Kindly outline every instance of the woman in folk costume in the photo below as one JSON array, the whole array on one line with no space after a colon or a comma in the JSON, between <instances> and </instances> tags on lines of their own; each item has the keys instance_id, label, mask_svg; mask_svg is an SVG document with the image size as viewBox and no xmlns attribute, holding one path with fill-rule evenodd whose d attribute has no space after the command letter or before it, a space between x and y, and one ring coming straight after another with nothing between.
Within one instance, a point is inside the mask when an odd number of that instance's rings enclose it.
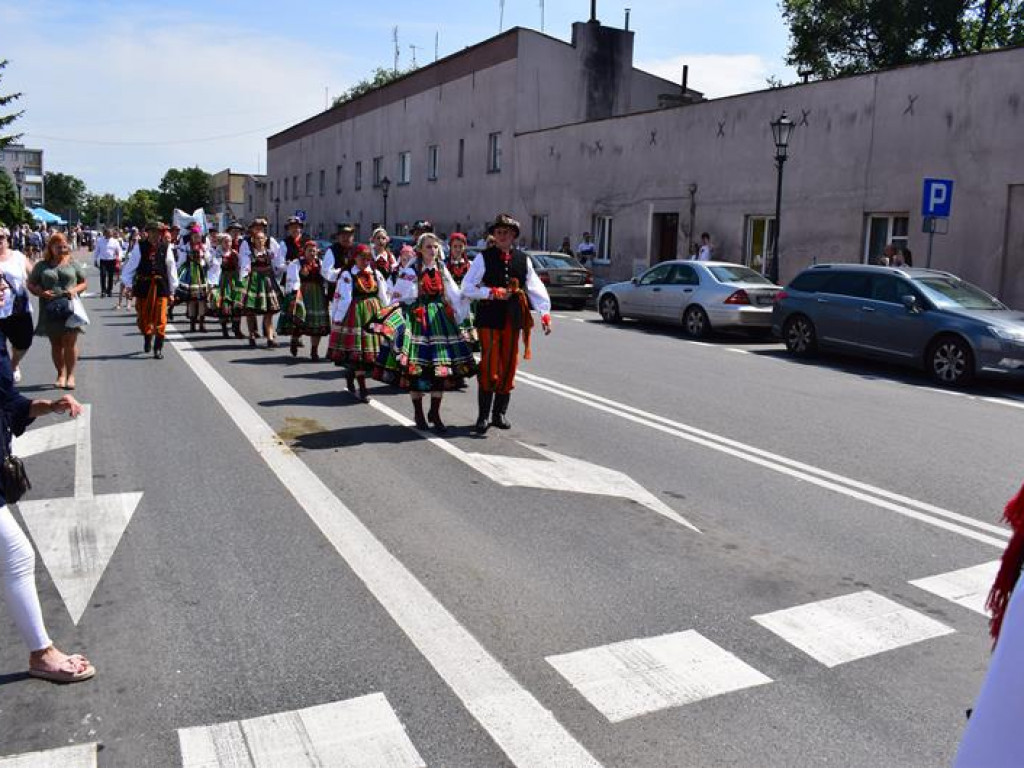
<instances>
[{"instance_id":1,"label":"woman in folk costume","mask_svg":"<svg viewBox=\"0 0 1024 768\"><path fill-rule=\"evenodd\" d=\"M471 264L467 256L467 238L465 234L456 231L449 236L449 249L448 269L460 290L464 279L468 272ZM478 335L475 327L473 313L473 304L470 302L467 316L460 326L463 336L472 346L475 352L479 350L479 344Z\"/></svg>"},{"instance_id":2,"label":"woman in folk costume","mask_svg":"<svg viewBox=\"0 0 1024 768\"><path fill-rule=\"evenodd\" d=\"M243 338L240 326L240 319L236 311L236 305L240 292L238 254L232 235L224 233L217 236L215 246L211 251L208 279L211 286L209 304L209 313L220 320L223 338L229 338L229 322L235 338ZM237 226L241 230L241 226L236 223L231 226Z\"/></svg>"},{"instance_id":3,"label":"woman in folk costume","mask_svg":"<svg viewBox=\"0 0 1024 768\"><path fill-rule=\"evenodd\" d=\"M198 224L193 224L190 229L187 243L178 249L177 264L179 279L175 299L177 303L185 304L187 317L190 324L190 332L195 332L198 322L200 332L205 332L205 317L209 293L208 274L208 249L201 229Z\"/></svg>"},{"instance_id":4,"label":"woman in folk costume","mask_svg":"<svg viewBox=\"0 0 1024 768\"><path fill-rule=\"evenodd\" d=\"M386 278L392 274L398 265L398 261L388 247L390 238L386 230L382 227L378 227L372 232L371 239L372 256L374 265L378 272Z\"/></svg>"},{"instance_id":5,"label":"woman in folk costume","mask_svg":"<svg viewBox=\"0 0 1024 768\"><path fill-rule=\"evenodd\" d=\"M988 598L987 607L991 615L990 632L996 644L985 679L966 726L955 762L955 768L1018 768L1024 764L1024 751L1019 730L1024 721L1024 589L1017 588L1024 564L1024 487L1006 506L1004 517L1014 531L1002 557L1001 565Z\"/></svg>"},{"instance_id":6,"label":"woman in folk costume","mask_svg":"<svg viewBox=\"0 0 1024 768\"><path fill-rule=\"evenodd\" d=\"M447 430L441 418L440 411L444 391L463 387L467 378L475 375L477 368L470 345L460 333L459 324L468 308L464 304L458 287L443 263L441 241L431 233L424 233L417 242L419 258L413 267L413 280L406 275L398 276L395 291L402 305L393 308L381 318L380 330L389 340L381 354L385 364L375 371L374 377L409 390L413 405L416 427L427 430L428 424L441 434ZM424 417L423 398L428 391L431 396L430 412Z\"/></svg>"},{"instance_id":7,"label":"woman in folk costume","mask_svg":"<svg viewBox=\"0 0 1024 768\"><path fill-rule=\"evenodd\" d=\"M340 273L332 306L332 327L328 355L337 365L346 367L346 382L348 391L354 393L357 379L359 388L358 398L364 402L370 401L366 385L366 373L373 368L380 350L380 338L368 326L375 321L389 302L389 291L385 278L373 267L370 248L362 243L354 251L355 265Z\"/></svg>"},{"instance_id":8,"label":"woman in folk costume","mask_svg":"<svg viewBox=\"0 0 1024 768\"><path fill-rule=\"evenodd\" d=\"M301 335L311 336L311 359L315 362L320 361L319 346L321 337L330 333L330 321L328 312L325 281L321 274L321 265L317 244L310 239L304 243L302 257L289 263L286 270L286 301L278 325L278 333L291 336L289 348L292 356L297 357Z\"/></svg>"},{"instance_id":9,"label":"woman in folk costume","mask_svg":"<svg viewBox=\"0 0 1024 768\"><path fill-rule=\"evenodd\" d=\"M256 227L239 256L239 279L241 286L235 306L238 313L247 317L250 347L256 347L256 316L263 317L263 329L268 349L277 346L274 330L273 317L281 308L281 290L275 277L275 272L283 268L280 251L274 248L263 227Z\"/></svg>"}]
</instances>

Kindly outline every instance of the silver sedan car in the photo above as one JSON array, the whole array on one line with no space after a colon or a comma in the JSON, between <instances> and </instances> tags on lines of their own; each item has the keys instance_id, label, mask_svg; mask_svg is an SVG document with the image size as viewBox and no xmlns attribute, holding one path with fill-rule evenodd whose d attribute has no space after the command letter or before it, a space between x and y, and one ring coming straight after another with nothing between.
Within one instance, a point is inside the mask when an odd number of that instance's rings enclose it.
<instances>
[{"instance_id":1,"label":"silver sedan car","mask_svg":"<svg viewBox=\"0 0 1024 768\"><path fill-rule=\"evenodd\" d=\"M681 323L686 333L693 338L703 338L718 329L747 329L759 335L768 336L771 331L773 303L781 288L748 267L728 262L676 260L659 263L631 281L607 285L599 292L597 307L605 322L614 323L626 317L672 323Z\"/></svg>"}]
</instances>

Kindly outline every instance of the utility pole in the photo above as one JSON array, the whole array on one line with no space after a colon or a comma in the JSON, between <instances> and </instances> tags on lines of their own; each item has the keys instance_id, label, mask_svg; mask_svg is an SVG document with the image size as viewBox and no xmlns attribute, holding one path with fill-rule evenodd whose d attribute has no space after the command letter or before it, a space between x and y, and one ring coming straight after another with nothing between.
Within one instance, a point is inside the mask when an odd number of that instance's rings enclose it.
<instances>
[{"instance_id":1,"label":"utility pole","mask_svg":"<svg viewBox=\"0 0 1024 768\"><path fill-rule=\"evenodd\" d=\"M435 31L434 62L437 62L439 58L439 30Z\"/></svg>"},{"instance_id":2,"label":"utility pole","mask_svg":"<svg viewBox=\"0 0 1024 768\"><path fill-rule=\"evenodd\" d=\"M418 49L420 47L414 44L410 44L410 48L412 51L412 67L414 70L417 66L416 52Z\"/></svg>"},{"instance_id":3,"label":"utility pole","mask_svg":"<svg viewBox=\"0 0 1024 768\"><path fill-rule=\"evenodd\" d=\"M398 31L398 26L396 25L393 29L393 35L392 35L394 47L394 63L393 72L396 76L398 74L400 51Z\"/></svg>"},{"instance_id":4,"label":"utility pole","mask_svg":"<svg viewBox=\"0 0 1024 768\"><path fill-rule=\"evenodd\" d=\"M503 22L504 16L505 0L499 0L499 33L503 31Z\"/></svg>"},{"instance_id":5,"label":"utility pole","mask_svg":"<svg viewBox=\"0 0 1024 768\"><path fill-rule=\"evenodd\" d=\"M540 28L541 32L544 32L545 28L545 0L539 0L540 12L541 21Z\"/></svg>"}]
</instances>

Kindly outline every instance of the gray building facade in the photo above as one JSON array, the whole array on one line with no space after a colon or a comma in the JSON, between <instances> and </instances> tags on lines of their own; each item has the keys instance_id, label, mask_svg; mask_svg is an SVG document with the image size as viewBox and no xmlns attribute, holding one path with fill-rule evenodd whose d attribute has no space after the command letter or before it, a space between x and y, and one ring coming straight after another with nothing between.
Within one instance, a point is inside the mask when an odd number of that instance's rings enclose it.
<instances>
[{"instance_id":1,"label":"gray building facade","mask_svg":"<svg viewBox=\"0 0 1024 768\"><path fill-rule=\"evenodd\" d=\"M44 164L44 151L40 149L33 149L17 144L12 144L0 151L0 166L7 174L17 188L16 172L19 168L23 174L23 180L21 186L22 201L27 208L45 207Z\"/></svg>"}]
</instances>

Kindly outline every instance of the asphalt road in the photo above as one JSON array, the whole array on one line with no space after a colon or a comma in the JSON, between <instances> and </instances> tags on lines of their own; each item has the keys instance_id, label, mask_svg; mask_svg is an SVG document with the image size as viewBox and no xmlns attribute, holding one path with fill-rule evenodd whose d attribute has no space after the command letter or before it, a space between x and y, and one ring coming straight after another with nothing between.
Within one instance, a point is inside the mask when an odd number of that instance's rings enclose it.
<instances>
[{"instance_id":1,"label":"asphalt road","mask_svg":"<svg viewBox=\"0 0 1024 768\"><path fill-rule=\"evenodd\" d=\"M45 615L58 643L89 654L100 674L88 683L63 688L26 678L24 653L9 621L0 621L0 757L41 751L29 765L69 765L68 745L102 766L199 765L196 743L212 743L213 764L323 764L465 766L602 764L608 766L934 766L949 763L988 660L986 618L962 603L976 602L986 569L949 578L946 597L909 582L993 563L1005 538L997 518L1022 477L1015 460L1024 389L988 383L954 396L914 373L832 357L810 364L789 360L778 345L735 337L694 344L674 329L601 323L593 312L556 312L554 335L536 340L508 412L514 429L474 437L475 389L444 399L450 435L433 441L402 424L412 415L407 396L377 386L371 406L346 395L339 368L209 334L176 336L162 362L143 356L131 314L112 310L113 301L91 297L77 396L90 405L91 471L96 496L142 492L134 513L87 516L59 536L46 534L82 506L82 440L29 456L33 501L63 498L30 531L44 554L37 568ZM23 390L45 397L52 374L44 341L27 357ZM75 623L66 572L77 568L99 579ZM249 758L228 763L229 733Z\"/></svg>"}]
</instances>

